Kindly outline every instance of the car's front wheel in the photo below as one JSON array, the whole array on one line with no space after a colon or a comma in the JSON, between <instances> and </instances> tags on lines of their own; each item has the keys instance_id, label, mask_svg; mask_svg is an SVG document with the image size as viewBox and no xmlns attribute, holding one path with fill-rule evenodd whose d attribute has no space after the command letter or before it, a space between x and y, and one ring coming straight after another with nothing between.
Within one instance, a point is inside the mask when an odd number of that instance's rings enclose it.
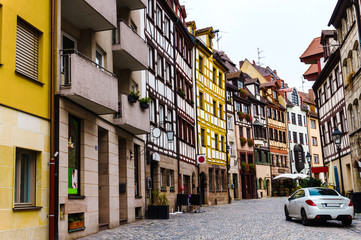
<instances>
[{"instance_id":1,"label":"car's front wheel","mask_svg":"<svg viewBox=\"0 0 361 240\"><path fill-rule=\"evenodd\" d=\"M301 215L302 223L305 227L306 226L310 225L310 221L307 217L305 210L302 208L301 211Z\"/></svg>"},{"instance_id":2,"label":"car's front wheel","mask_svg":"<svg viewBox=\"0 0 361 240\"><path fill-rule=\"evenodd\" d=\"M342 224L345 226L350 226L352 223L352 219L345 219L347 220L342 220Z\"/></svg>"},{"instance_id":3,"label":"car's front wheel","mask_svg":"<svg viewBox=\"0 0 361 240\"><path fill-rule=\"evenodd\" d=\"M289 213L287 208L285 205L284 209L286 221L291 221L291 216L290 218Z\"/></svg>"}]
</instances>

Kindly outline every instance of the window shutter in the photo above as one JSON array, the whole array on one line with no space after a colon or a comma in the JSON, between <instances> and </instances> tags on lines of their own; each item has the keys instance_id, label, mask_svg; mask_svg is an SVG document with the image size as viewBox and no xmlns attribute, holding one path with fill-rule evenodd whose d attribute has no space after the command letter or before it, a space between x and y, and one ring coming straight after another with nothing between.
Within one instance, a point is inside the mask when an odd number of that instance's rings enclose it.
<instances>
[{"instance_id":1,"label":"window shutter","mask_svg":"<svg viewBox=\"0 0 361 240\"><path fill-rule=\"evenodd\" d=\"M265 162L265 152L262 151L261 154L261 160L264 165Z\"/></svg>"},{"instance_id":2,"label":"window shutter","mask_svg":"<svg viewBox=\"0 0 361 240\"><path fill-rule=\"evenodd\" d=\"M17 28L16 52L16 72L26 76L34 80L38 80L38 61L39 39L39 32L21 19L18 19Z\"/></svg>"}]
</instances>

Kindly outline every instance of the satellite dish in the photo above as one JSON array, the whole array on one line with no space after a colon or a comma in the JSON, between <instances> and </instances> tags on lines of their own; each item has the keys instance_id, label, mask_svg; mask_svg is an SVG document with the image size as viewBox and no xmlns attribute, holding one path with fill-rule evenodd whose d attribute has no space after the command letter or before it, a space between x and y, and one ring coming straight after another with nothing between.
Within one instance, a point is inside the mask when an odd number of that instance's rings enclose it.
<instances>
[{"instance_id":1,"label":"satellite dish","mask_svg":"<svg viewBox=\"0 0 361 240\"><path fill-rule=\"evenodd\" d=\"M161 132L159 128L157 127L155 127L152 132L153 137L155 138L159 138L161 134Z\"/></svg>"}]
</instances>

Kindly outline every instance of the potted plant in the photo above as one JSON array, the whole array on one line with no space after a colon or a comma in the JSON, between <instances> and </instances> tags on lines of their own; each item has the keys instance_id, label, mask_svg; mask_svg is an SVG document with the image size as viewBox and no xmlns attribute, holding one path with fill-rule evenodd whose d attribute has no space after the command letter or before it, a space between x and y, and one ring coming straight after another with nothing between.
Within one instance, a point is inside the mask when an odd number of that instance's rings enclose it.
<instances>
[{"instance_id":1,"label":"potted plant","mask_svg":"<svg viewBox=\"0 0 361 240\"><path fill-rule=\"evenodd\" d=\"M151 195L148 199L149 202L148 207L148 219L169 219L169 203L167 197L165 193L161 194L158 189L154 191L152 191Z\"/></svg>"},{"instance_id":2,"label":"potted plant","mask_svg":"<svg viewBox=\"0 0 361 240\"><path fill-rule=\"evenodd\" d=\"M140 95L139 91L131 91L128 96L128 101L132 103L136 103L137 102L139 98L139 93Z\"/></svg>"},{"instance_id":3,"label":"potted plant","mask_svg":"<svg viewBox=\"0 0 361 240\"><path fill-rule=\"evenodd\" d=\"M288 198L290 194L290 192L289 188L285 188L285 193Z\"/></svg>"},{"instance_id":4,"label":"potted plant","mask_svg":"<svg viewBox=\"0 0 361 240\"><path fill-rule=\"evenodd\" d=\"M254 172L256 171L256 167L255 164L251 163L247 166L249 166L249 171Z\"/></svg>"},{"instance_id":5,"label":"potted plant","mask_svg":"<svg viewBox=\"0 0 361 240\"><path fill-rule=\"evenodd\" d=\"M241 170L244 171L248 171L248 167L249 167L247 163L243 162L241 164Z\"/></svg>"},{"instance_id":6,"label":"potted plant","mask_svg":"<svg viewBox=\"0 0 361 240\"><path fill-rule=\"evenodd\" d=\"M247 120L245 121L252 122L252 116L250 114L246 113L244 118Z\"/></svg>"},{"instance_id":7,"label":"potted plant","mask_svg":"<svg viewBox=\"0 0 361 240\"><path fill-rule=\"evenodd\" d=\"M248 97L248 93L247 90L243 89L241 89L239 90L240 96L241 98L246 99Z\"/></svg>"},{"instance_id":8,"label":"potted plant","mask_svg":"<svg viewBox=\"0 0 361 240\"><path fill-rule=\"evenodd\" d=\"M141 98L138 100L140 104L141 108L146 109L150 108L149 107L149 103L151 99L148 97L143 97L145 98Z\"/></svg>"},{"instance_id":9,"label":"potted plant","mask_svg":"<svg viewBox=\"0 0 361 240\"><path fill-rule=\"evenodd\" d=\"M273 196L277 197L278 195L278 191L274 191L273 194Z\"/></svg>"},{"instance_id":10,"label":"potted plant","mask_svg":"<svg viewBox=\"0 0 361 240\"><path fill-rule=\"evenodd\" d=\"M254 140L252 139L247 139L248 146L251 147L254 145Z\"/></svg>"},{"instance_id":11,"label":"potted plant","mask_svg":"<svg viewBox=\"0 0 361 240\"><path fill-rule=\"evenodd\" d=\"M68 230L72 230L79 229L84 227L84 216L77 214L78 215L74 215L70 217L69 216L68 223Z\"/></svg>"},{"instance_id":12,"label":"potted plant","mask_svg":"<svg viewBox=\"0 0 361 240\"><path fill-rule=\"evenodd\" d=\"M245 137L240 137L240 142L243 147L245 145L247 141Z\"/></svg>"},{"instance_id":13,"label":"potted plant","mask_svg":"<svg viewBox=\"0 0 361 240\"><path fill-rule=\"evenodd\" d=\"M241 112L243 111L238 111L239 120L242 121L245 117L245 113Z\"/></svg>"},{"instance_id":14,"label":"potted plant","mask_svg":"<svg viewBox=\"0 0 361 240\"><path fill-rule=\"evenodd\" d=\"M186 95L184 91L179 87L178 88L178 93L182 96L180 97L185 98Z\"/></svg>"}]
</instances>

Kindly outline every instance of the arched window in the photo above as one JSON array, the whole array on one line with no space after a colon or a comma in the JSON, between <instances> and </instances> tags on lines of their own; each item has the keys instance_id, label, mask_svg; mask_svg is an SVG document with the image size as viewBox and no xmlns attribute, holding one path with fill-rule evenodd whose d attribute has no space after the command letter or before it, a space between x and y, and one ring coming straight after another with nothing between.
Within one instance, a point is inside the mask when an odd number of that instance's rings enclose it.
<instances>
[{"instance_id":1,"label":"arched window","mask_svg":"<svg viewBox=\"0 0 361 240\"><path fill-rule=\"evenodd\" d=\"M353 49L354 58L358 59L357 60L357 66L355 66L355 69L359 69L361 66L361 59L359 46L358 41L355 41Z\"/></svg>"},{"instance_id":2,"label":"arched window","mask_svg":"<svg viewBox=\"0 0 361 240\"><path fill-rule=\"evenodd\" d=\"M361 126L361 119L360 108L358 103L358 99L355 99L353 103L354 104L357 118L357 127L360 128Z\"/></svg>"},{"instance_id":3,"label":"arched window","mask_svg":"<svg viewBox=\"0 0 361 240\"><path fill-rule=\"evenodd\" d=\"M354 63L352 51L350 50L348 54L348 61L349 61L347 65L348 71L350 73L352 73L354 68Z\"/></svg>"},{"instance_id":4,"label":"arched window","mask_svg":"<svg viewBox=\"0 0 361 240\"><path fill-rule=\"evenodd\" d=\"M293 89L292 94L292 103L296 105L300 104L298 102L298 95L296 89Z\"/></svg>"},{"instance_id":5,"label":"arched window","mask_svg":"<svg viewBox=\"0 0 361 240\"><path fill-rule=\"evenodd\" d=\"M259 178L259 189L263 189L263 182L262 178Z\"/></svg>"},{"instance_id":6,"label":"arched window","mask_svg":"<svg viewBox=\"0 0 361 240\"><path fill-rule=\"evenodd\" d=\"M351 130L353 131L355 128L355 116L353 111L352 104L350 104L348 108L350 117L351 125Z\"/></svg>"}]
</instances>

